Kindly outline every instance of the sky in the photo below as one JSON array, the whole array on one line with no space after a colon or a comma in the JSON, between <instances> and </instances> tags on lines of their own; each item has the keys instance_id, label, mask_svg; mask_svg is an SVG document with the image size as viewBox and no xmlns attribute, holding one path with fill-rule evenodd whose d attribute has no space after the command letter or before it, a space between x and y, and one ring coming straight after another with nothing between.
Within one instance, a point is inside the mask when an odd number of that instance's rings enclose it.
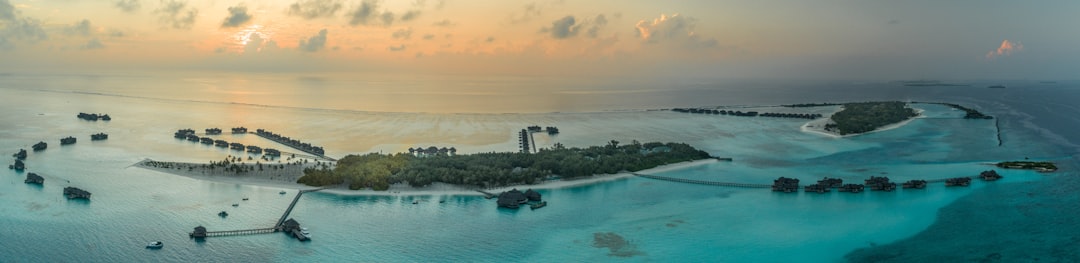
<instances>
[{"instance_id":1,"label":"sky","mask_svg":"<svg viewBox=\"0 0 1080 263\"><path fill-rule=\"evenodd\" d=\"M1013 1L991 0L937 1L866 1L606 0L261 0L257 1L207 0L0 0L0 72L182 71L375 73L498 76L525 76L617 78L709 78L918 79L1074 79L1080 63L1079 1Z\"/></svg>"}]
</instances>

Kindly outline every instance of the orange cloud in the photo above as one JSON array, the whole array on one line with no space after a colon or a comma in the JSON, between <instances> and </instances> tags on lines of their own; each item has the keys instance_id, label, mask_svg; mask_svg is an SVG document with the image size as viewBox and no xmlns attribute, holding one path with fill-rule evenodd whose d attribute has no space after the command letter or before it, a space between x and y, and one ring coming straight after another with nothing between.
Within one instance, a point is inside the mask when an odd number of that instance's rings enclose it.
<instances>
[{"instance_id":1,"label":"orange cloud","mask_svg":"<svg viewBox=\"0 0 1080 263\"><path fill-rule=\"evenodd\" d=\"M992 59L1001 56L1007 56L1014 52L1023 51L1023 45L1018 42L1011 42L1006 39L1001 44L995 51L991 51L986 54L986 59Z\"/></svg>"}]
</instances>

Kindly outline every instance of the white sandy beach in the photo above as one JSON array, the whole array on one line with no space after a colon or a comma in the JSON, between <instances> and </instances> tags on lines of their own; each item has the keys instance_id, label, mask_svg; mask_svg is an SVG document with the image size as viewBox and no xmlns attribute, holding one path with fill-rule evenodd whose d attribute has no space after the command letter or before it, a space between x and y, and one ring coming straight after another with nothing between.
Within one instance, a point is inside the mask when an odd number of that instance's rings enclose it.
<instances>
[{"instance_id":1,"label":"white sandy beach","mask_svg":"<svg viewBox=\"0 0 1080 263\"><path fill-rule=\"evenodd\" d=\"M803 132L812 133L835 138L841 138L857 136L872 133L885 131L895 129L905 125L916 119L927 117L922 114L925 110L917 108L911 108L916 112L916 116L897 123L887 125L868 132L856 134L842 135L829 131L825 130L825 125L832 122L830 118L826 117L813 120L802 125L799 129ZM838 112L843 109L839 109ZM831 113L835 114L836 112Z\"/></svg>"},{"instance_id":2,"label":"white sandy beach","mask_svg":"<svg viewBox=\"0 0 1080 263\"><path fill-rule=\"evenodd\" d=\"M185 167L181 169L153 167L145 164L150 160L145 160L132 166L154 171L187 177L192 179L222 183L250 185L289 189L313 189L317 187L294 183L302 174L304 165L287 165L285 170L272 170L254 171L237 174L223 171L219 169L209 172L198 166L202 164L186 163L172 163L179 165L188 165L195 168L189 170ZM443 183L437 183L424 187L412 187L404 183L391 185L390 189L386 191L376 191L368 189L360 190L351 190L343 186L320 191L342 195L414 196L443 195L468 195L479 196L483 195L474 189ZM507 191L514 188L550 189L566 188L624 179L634 175L628 172L614 174L596 175L585 178L579 178L564 180L546 181L539 184L509 186L484 190L493 193ZM670 164L636 172L647 174L677 170L717 162L716 158Z\"/></svg>"}]
</instances>

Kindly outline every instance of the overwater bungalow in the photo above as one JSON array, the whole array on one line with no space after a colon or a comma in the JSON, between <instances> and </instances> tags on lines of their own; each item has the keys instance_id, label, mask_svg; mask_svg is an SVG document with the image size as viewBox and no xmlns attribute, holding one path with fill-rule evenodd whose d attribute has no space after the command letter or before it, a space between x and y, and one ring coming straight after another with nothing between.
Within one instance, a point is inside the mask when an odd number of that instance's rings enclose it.
<instances>
[{"instance_id":1,"label":"overwater bungalow","mask_svg":"<svg viewBox=\"0 0 1080 263\"><path fill-rule=\"evenodd\" d=\"M865 187L864 185L858 184L845 184L838 188L838 192L845 192L858 193L862 192Z\"/></svg>"},{"instance_id":2,"label":"overwater bungalow","mask_svg":"<svg viewBox=\"0 0 1080 263\"><path fill-rule=\"evenodd\" d=\"M971 177L959 177L957 178L952 178L946 179L945 184L947 187L958 186L969 186L971 181Z\"/></svg>"},{"instance_id":3,"label":"overwater bungalow","mask_svg":"<svg viewBox=\"0 0 1080 263\"><path fill-rule=\"evenodd\" d=\"M804 187L804 192L812 192L823 193L830 192L832 188L824 184L818 183L816 184L811 184Z\"/></svg>"},{"instance_id":4,"label":"overwater bungalow","mask_svg":"<svg viewBox=\"0 0 1080 263\"><path fill-rule=\"evenodd\" d=\"M111 121L111 117L107 114L103 114L99 116L99 119L106 121Z\"/></svg>"},{"instance_id":5,"label":"overwater bungalow","mask_svg":"<svg viewBox=\"0 0 1080 263\"><path fill-rule=\"evenodd\" d=\"M230 143L230 149L235 150L244 151L245 147L243 144L237 143Z\"/></svg>"},{"instance_id":6,"label":"overwater bungalow","mask_svg":"<svg viewBox=\"0 0 1080 263\"><path fill-rule=\"evenodd\" d=\"M33 184L39 184L39 185L43 184L44 180L44 178L35 173L32 173L32 172L27 174L26 179L25 178L24 183Z\"/></svg>"},{"instance_id":7,"label":"overwater bungalow","mask_svg":"<svg viewBox=\"0 0 1080 263\"><path fill-rule=\"evenodd\" d=\"M831 188L837 188L843 185L843 180L839 178L830 178L826 177L823 179L818 181L818 184L820 184L826 187Z\"/></svg>"},{"instance_id":8,"label":"overwater bungalow","mask_svg":"<svg viewBox=\"0 0 1080 263\"><path fill-rule=\"evenodd\" d=\"M231 129L231 130L233 134L244 134L248 132L247 128L243 127L235 127Z\"/></svg>"},{"instance_id":9,"label":"overwater bungalow","mask_svg":"<svg viewBox=\"0 0 1080 263\"><path fill-rule=\"evenodd\" d=\"M18 153L13 154L13 157L19 160L25 160L27 157L27 151L24 149L20 149Z\"/></svg>"},{"instance_id":10,"label":"overwater bungalow","mask_svg":"<svg viewBox=\"0 0 1080 263\"><path fill-rule=\"evenodd\" d=\"M541 194L531 189L528 189L524 194L528 200L528 201L533 202L537 202L541 201L542 197Z\"/></svg>"},{"instance_id":11,"label":"overwater bungalow","mask_svg":"<svg viewBox=\"0 0 1080 263\"><path fill-rule=\"evenodd\" d=\"M203 137L201 138L200 139L200 143L208 145L210 145L214 143L214 141L212 138L208 137Z\"/></svg>"},{"instance_id":12,"label":"overwater bungalow","mask_svg":"<svg viewBox=\"0 0 1080 263\"><path fill-rule=\"evenodd\" d=\"M505 192L499 194L497 202L498 207L509 208L515 209L520 207L520 205L528 202L528 199L525 194L515 188L509 191Z\"/></svg>"},{"instance_id":13,"label":"overwater bungalow","mask_svg":"<svg viewBox=\"0 0 1080 263\"><path fill-rule=\"evenodd\" d=\"M916 189L924 189L927 184L928 183L924 180L910 180L902 184L902 188L907 189L915 188Z\"/></svg>"},{"instance_id":14,"label":"overwater bungalow","mask_svg":"<svg viewBox=\"0 0 1080 263\"><path fill-rule=\"evenodd\" d=\"M246 146L247 152L251 153L260 154L264 151L260 148L261 147L250 145L248 146Z\"/></svg>"},{"instance_id":15,"label":"overwater bungalow","mask_svg":"<svg viewBox=\"0 0 1080 263\"><path fill-rule=\"evenodd\" d=\"M539 132L543 129L539 126L534 125L532 126L528 126L527 129L530 132Z\"/></svg>"},{"instance_id":16,"label":"overwater bungalow","mask_svg":"<svg viewBox=\"0 0 1080 263\"><path fill-rule=\"evenodd\" d=\"M209 135L214 135L221 134L222 130L218 128L207 128L209 129L205 129L206 134Z\"/></svg>"},{"instance_id":17,"label":"overwater bungalow","mask_svg":"<svg viewBox=\"0 0 1080 263\"><path fill-rule=\"evenodd\" d=\"M193 134L188 134L190 135L186 135L186 139L189 141L196 142L198 142L202 139L198 136Z\"/></svg>"},{"instance_id":18,"label":"overwater bungalow","mask_svg":"<svg viewBox=\"0 0 1080 263\"><path fill-rule=\"evenodd\" d=\"M559 133L559 129L557 127L553 126L549 126L545 128L548 134L551 135L555 135Z\"/></svg>"},{"instance_id":19,"label":"overwater bungalow","mask_svg":"<svg viewBox=\"0 0 1080 263\"><path fill-rule=\"evenodd\" d=\"M982 180L987 181L995 181L1004 177L998 174L995 170L987 170L989 171L985 171L981 172L979 176Z\"/></svg>"},{"instance_id":20,"label":"overwater bungalow","mask_svg":"<svg viewBox=\"0 0 1080 263\"><path fill-rule=\"evenodd\" d=\"M216 147L219 147L224 148L229 146L229 144L227 141L223 140L215 140L214 143Z\"/></svg>"},{"instance_id":21,"label":"overwater bungalow","mask_svg":"<svg viewBox=\"0 0 1080 263\"><path fill-rule=\"evenodd\" d=\"M23 161L18 159L16 159L14 163L15 164L9 165L9 169L13 169L17 171L21 171L25 169L25 165Z\"/></svg>"},{"instance_id":22,"label":"overwater bungalow","mask_svg":"<svg viewBox=\"0 0 1080 263\"><path fill-rule=\"evenodd\" d=\"M64 196L68 199L90 199L91 193L81 189L73 187L65 187L63 191Z\"/></svg>"},{"instance_id":23,"label":"overwater bungalow","mask_svg":"<svg viewBox=\"0 0 1080 263\"><path fill-rule=\"evenodd\" d=\"M281 156L281 152L278 150L271 148L268 148L264 149L264 154L268 156L276 157L280 157Z\"/></svg>"},{"instance_id":24,"label":"overwater bungalow","mask_svg":"<svg viewBox=\"0 0 1080 263\"><path fill-rule=\"evenodd\" d=\"M60 140L60 144L63 145L68 145L76 143L76 138L74 137L68 136L70 137L63 138Z\"/></svg>"},{"instance_id":25,"label":"overwater bungalow","mask_svg":"<svg viewBox=\"0 0 1080 263\"><path fill-rule=\"evenodd\" d=\"M791 193L797 192L799 188L799 179L791 178L781 177L775 180L772 186L772 191Z\"/></svg>"},{"instance_id":26,"label":"overwater bungalow","mask_svg":"<svg viewBox=\"0 0 1080 263\"><path fill-rule=\"evenodd\" d=\"M871 176L870 179L865 180L865 185L870 188L871 191L892 191L896 189L896 184L889 181L889 177L879 177Z\"/></svg>"},{"instance_id":27,"label":"overwater bungalow","mask_svg":"<svg viewBox=\"0 0 1080 263\"><path fill-rule=\"evenodd\" d=\"M189 234L189 237L194 238L203 238L207 237L207 229L202 226L198 226L194 228L193 232Z\"/></svg>"},{"instance_id":28,"label":"overwater bungalow","mask_svg":"<svg viewBox=\"0 0 1080 263\"><path fill-rule=\"evenodd\" d=\"M42 141L38 143L37 143L32 146L32 148L34 151L38 151L45 150L47 147L47 143L46 143Z\"/></svg>"},{"instance_id":29,"label":"overwater bungalow","mask_svg":"<svg viewBox=\"0 0 1080 263\"><path fill-rule=\"evenodd\" d=\"M544 207L548 204L547 203L546 201L542 201L534 204L530 205L530 209L534 210L540 208Z\"/></svg>"},{"instance_id":30,"label":"overwater bungalow","mask_svg":"<svg viewBox=\"0 0 1080 263\"><path fill-rule=\"evenodd\" d=\"M98 133L96 134L92 134L91 137L92 141L103 140L107 140L108 138L108 134L102 133Z\"/></svg>"}]
</instances>

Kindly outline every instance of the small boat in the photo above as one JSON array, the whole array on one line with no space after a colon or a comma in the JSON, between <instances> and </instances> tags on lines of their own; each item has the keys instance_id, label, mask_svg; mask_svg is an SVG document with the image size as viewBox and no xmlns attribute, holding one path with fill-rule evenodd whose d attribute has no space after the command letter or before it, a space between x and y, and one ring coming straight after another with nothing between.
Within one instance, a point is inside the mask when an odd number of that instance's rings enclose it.
<instances>
[{"instance_id":1,"label":"small boat","mask_svg":"<svg viewBox=\"0 0 1080 263\"><path fill-rule=\"evenodd\" d=\"M233 207L237 207L240 205L237 203L232 204Z\"/></svg>"},{"instance_id":2,"label":"small boat","mask_svg":"<svg viewBox=\"0 0 1080 263\"><path fill-rule=\"evenodd\" d=\"M415 200L411 203L413 204L417 204L420 202L417 200Z\"/></svg>"},{"instance_id":3,"label":"small boat","mask_svg":"<svg viewBox=\"0 0 1080 263\"><path fill-rule=\"evenodd\" d=\"M534 210L540 208L545 207L547 203L546 201L542 201L531 205L530 208Z\"/></svg>"},{"instance_id":4,"label":"small boat","mask_svg":"<svg viewBox=\"0 0 1080 263\"><path fill-rule=\"evenodd\" d=\"M229 214L225 211L221 211L221 212L217 214L221 217L227 217L228 215Z\"/></svg>"},{"instance_id":5,"label":"small boat","mask_svg":"<svg viewBox=\"0 0 1080 263\"><path fill-rule=\"evenodd\" d=\"M150 242L146 247L146 248L151 249L159 249L163 247L163 242L159 241L153 241L155 242Z\"/></svg>"},{"instance_id":6,"label":"small boat","mask_svg":"<svg viewBox=\"0 0 1080 263\"><path fill-rule=\"evenodd\" d=\"M278 193L282 195L286 194L286 191L282 191L280 192Z\"/></svg>"},{"instance_id":7,"label":"small boat","mask_svg":"<svg viewBox=\"0 0 1080 263\"><path fill-rule=\"evenodd\" d=\"M250 198L245 198L247 197L241 199L244 201L248 201L249 199Z\"/></svg>"}]
</instances>

